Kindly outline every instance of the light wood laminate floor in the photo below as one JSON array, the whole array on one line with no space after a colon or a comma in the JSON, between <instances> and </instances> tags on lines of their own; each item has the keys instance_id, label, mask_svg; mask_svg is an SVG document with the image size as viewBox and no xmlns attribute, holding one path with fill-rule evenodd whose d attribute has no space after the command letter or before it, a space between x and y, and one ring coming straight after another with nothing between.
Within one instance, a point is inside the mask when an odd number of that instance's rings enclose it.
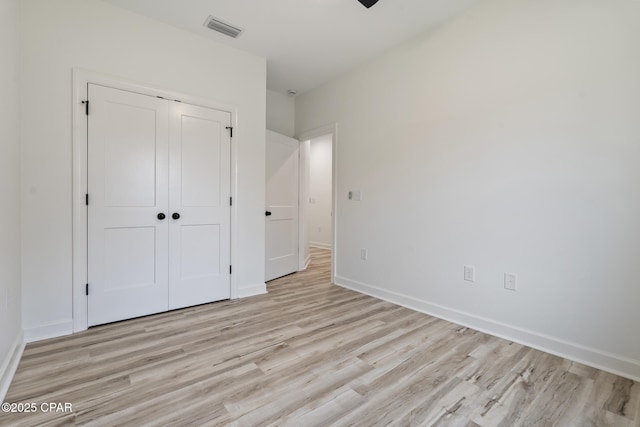
<instances>
[{"instance_id":1,"label":"light wood laminate floor","mask_svg":"<svg viewBox=\"0 0 640 427\"><path fill-rule=\"evenodd\" d=\"M99 327L71 336L28 344L5 402L71 403L73 413L0 414L0 426L76 425L137 426L225 425L358 426L388 425L411 426L640 426L640 384L620 377L331 285L329 251L313 250L313 263L307 271L269 282L269 295L200 306Z\"/></svg>"}]
</instances>

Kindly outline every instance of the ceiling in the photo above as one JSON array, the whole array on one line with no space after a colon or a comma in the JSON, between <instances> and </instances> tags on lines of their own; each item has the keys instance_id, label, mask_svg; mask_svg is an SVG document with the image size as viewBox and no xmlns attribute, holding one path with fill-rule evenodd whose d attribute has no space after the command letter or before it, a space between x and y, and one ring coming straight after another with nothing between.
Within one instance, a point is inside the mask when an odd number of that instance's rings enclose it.
<instances>
[{"instance_id":1,"label":"ceiling","mask_svg":"<svg viewBox=\"0 0 640 427\"><path fill-rule=\"evenodd\" d=\"M284 93L290 88L302 93L316 87L341 73L397 44L431 28L474 4L480 0L381 0L368 10L355 0L104 0L112 4L212 39L230 46L259 55L267 59L267 89ZM243 29L243 33L235 40L205 28L203 24L209 15Z\"/></svg>"}]
</instances>

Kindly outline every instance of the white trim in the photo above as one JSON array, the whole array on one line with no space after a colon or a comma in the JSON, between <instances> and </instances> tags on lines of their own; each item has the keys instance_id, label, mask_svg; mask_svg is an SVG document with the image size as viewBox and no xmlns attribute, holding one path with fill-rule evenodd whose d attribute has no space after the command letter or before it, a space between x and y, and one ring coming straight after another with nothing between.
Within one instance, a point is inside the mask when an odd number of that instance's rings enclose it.
<instances>
[{"instance_id":1,"label":"white trim","mask_svg":"<svg viewBox=\"0 0 640 427\"><path fill-rule=\"evenodd\" d=\"M81 201L87 191L87 148L86 144L87 134L87 121L84 117L82 101L87 95L87 83L90 78L84 72L74 69L73 74L72 151L72 273L72 304L73 330L77 332L87 329L88 325L87 312L87 301L83 295L82 288L87 284L87 222L86 207Z\"/></svg>"},{"instance_id":2,"label":"white trim","mask_svg":"<svg viewBox=\"0 0 640 427\"><path fill-rule=\"evenodd\" d=\"M304 271L309 267L311 260L311 256L309 253L306 258L302 259L302 255L299 267L300 268L296 271L300 272Z\"/></svg>"},{"instance_id":3,"label":"white trim","mask_svg":"<svg viewBox=\"0 0 640 427\"><path fill-rule=\"evenodd\" d=\"M299 141L298 182L299 186L298 190L298 271L305 271L308 265L306 262L309 257L308 250L309 243L308 237L309 185L310 144L307 144L307 141ZM306 153L302 148L307 148ZM305 251L307 254L305 258Z\"/></svg>"},{"instance_id":4,"label":"white trim","mask_svg":"<svg viewBox=\"0 0 640 427\"><path fill-rule=\"evenodd\" d=\"M331 250L333 245L324 243L310 241L310 246L313 247L321 249Z\"/></svg>"},{"instance_id":5,"label":"white trim","mask_svg":"<svg viewBox=\"0 0 640 427\"><path fill-rule=\"evenodd\" d=\"M74 321L62 321L60 322L55 322L49 323L32 328L24 329L24 338L27 343L69 335L73 333Z\"/></svg>"},{"instance_id":6,"label":"white trim","mask_svg":"<svg viewBox=\"0 0 640 427\"><path fill-rule=\"evenodd\" d=\"M640 381L640 361L585 346L529 330L512 326L501 322L431 303L412 297L342 277L336 277L335 284L345 288L369 295L413 310L427 314L501 338L531 347L535 349L574 361L636 381Z\"/></svg>"},{"instance_id":7,"label":"white trim","mask_svg":"<svg viewBox=\"0 0 640 427\"><path fill-rule=\"evenodd\" d=\"M267 294L267 290L266 283L260 283L255 285L244 286L238 289L238 298L243 298L260 295Z\"/></svg>"},{"instance_id":8,"label":"white trim","mask_svg":"<svg viewBox=\"0 0 640 427\"><path fill-rule=\"evenodd\" d=\"M297 139L300 141L310 140L317 137L328 135L332 135L332 225L333 247L331 258L331 281L335 282L337 267L337 252L339 248L337 237L338 198L338 123L333 123L300 133Z\"/></svg>"},{"instance_id":9,"label":"white trim","mask_svg":"<svg viewBox=\"0 0 640 427\"><path fill-rule=\"evenodd\" d=\"M87 301L85 293L85 286L87 282L87 229L85 197L87 190L87 122L82 101L87 98L87 84L91 83L152 96L160 96L164 98L178 100L185 103L230 112L234 134L231 146L231 195L234 201L238 200L237 191L238 150L236 140L241 131L238 123L239 111L238 107L213 100L196 97L96 72L73 68L73 113L72 117L73 135L73 182L72 205L73 212L72 223L73 238L72 242L73 264L72 286L73 311L72 332L78 332L87 329ZM231 265L237 254L237 204L231 205ZM237 281L234 275L230 277L230 298L238 298L239 293Z\"/></svg>"},{"instance_id":10,"label":"white trim","mask_svg":"<svg viewBox=\"0 0 640 427\"><path fill-rule=\"evenodd\" d=\"M11 347L9 352L6 356L0 367L0 403L4 402L4 399L9 388L18 366L26 345L22 331L20 331Z\"/></svg>"},{"instance_id":11,"label":"white trim","mask_svg":"<svg viewBox=\"0 0 640 427\"><path fill-rule=\"evenodd\" d=\"M233 266L233 260L239 259L238 252L238 246L235 239L239 236L238 229L237 191L238 185L238 148L239 144L235 141L239 141L238 135L240 135L241 130L238 124L238 109L234 107L231 118L231 125L233 129L233 136L231 139L231 173L230 188L232 200L231 213L230 219L231 223L230 256L230 265ZM230 299L238 299L238 290L237 275L231 274L230 285Z\"/></svg>"}]
</instances>

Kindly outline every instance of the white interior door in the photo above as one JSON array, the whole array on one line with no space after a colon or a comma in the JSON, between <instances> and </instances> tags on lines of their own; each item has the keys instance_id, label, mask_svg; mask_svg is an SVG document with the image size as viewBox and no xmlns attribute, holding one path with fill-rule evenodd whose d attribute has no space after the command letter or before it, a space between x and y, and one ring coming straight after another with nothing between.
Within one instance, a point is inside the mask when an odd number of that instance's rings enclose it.
<instances>
[{"instance_id":1,"label":"white interior door","mask_svg":"<svg viewBox=\"0 0 640 427\"><path fill-rule=\"evenodd\" d=\"M230 113L181 103L172 103L170 109L170 200L169 204L170 266L169 307L173 309L230 298L230 133L228 129L231 121Z\"/></svg>"},{"instance_id":2,"label":"white interior door","mask_svg":"<svg viewBox=\"0 0 640 427\"><path fill-rule=\"evenodd\" d=\"M298 214L299 174L299 141L271 131L266 132L266 232L266 268L265 277L266 281L292 273L298 270Z\"/></svg>"},{"instance_id":3,"label":"white interior door","mask_svg":"<svg viewBox=\"0 0 640 427\"><path fill-rule=\"evenodd\" d=\"M91 107L88 119L88 273L89 285L87 325L91 326L229 298L230 294L230 215L230 113L199 107L126 91L89 84L88 93Z\"/></svg>"},{"instance_id":4,"label":"white interior door","mask_svg":"<svg viewBox=\"0 0 640 427\"><path fill-rule=\"evenodd\" d=\"M90 84L88 88L91 110L88 119L88 189L90 199L88 209L88 273L90 288L88 300L88 325L90 326L168 310L168 226L168 104L165 100ZM159 219L158 214L166 214L166 219Z\"/></svg>"}]
</instances>

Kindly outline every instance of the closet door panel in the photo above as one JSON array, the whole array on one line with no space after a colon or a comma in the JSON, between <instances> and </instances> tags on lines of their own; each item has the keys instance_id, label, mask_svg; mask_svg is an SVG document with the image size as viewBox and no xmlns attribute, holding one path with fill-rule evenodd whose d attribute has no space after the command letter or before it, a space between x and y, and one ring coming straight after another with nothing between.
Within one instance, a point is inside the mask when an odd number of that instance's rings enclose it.
<instances>
[{"instance_id":1,"label":"closet door panel","mask_svg":"<svg viewBox=\"0 0 640 427\"><path fill-rule=\"evenodd\" d=\"M90 84L88 88L91 109L88 118L88 190L89 194L88 217L88 322L90 326L168 310L168 220L159 220L157 215L168 211L168 102L161 99L106 87Z\"/></svg>"},{"instance_id":2,"label":"closet door panel","mask_svg":"<svg viewBox=\"0 0 640 427\"><path fill-rule=\"evenodd\" d=\"M230 113L186 104L172 103L170 111L170 262L169 271L170 277L169 304L172 309L230 298L230 133L228 129L231 120Z\"/></svg>"}]
</instances>

